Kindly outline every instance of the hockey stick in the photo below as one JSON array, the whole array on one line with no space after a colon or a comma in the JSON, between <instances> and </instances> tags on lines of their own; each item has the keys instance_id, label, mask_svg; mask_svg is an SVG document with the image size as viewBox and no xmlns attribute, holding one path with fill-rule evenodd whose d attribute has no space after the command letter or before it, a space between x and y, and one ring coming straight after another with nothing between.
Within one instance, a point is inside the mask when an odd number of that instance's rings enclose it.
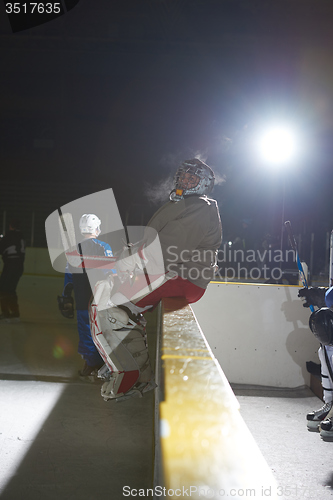
<instances>
[{"instance_id":1,"label":"hockey stick","mask_svg":"<svg viewBox=\"0 0 333 500\"><path fill-rule=\"evenodd\" d=\"M144 260L139 254L143 268L143 270L148 287L150 293L153 291L148 273L145 265ZM127 246L129 251L129 255L132 256L131 244L129 238L128 232L127 225L124 225L124 229L127 243ZM133 281L132 285L134 282L134 276L133 279L132 277Z\"/></svg>"},{"instance_id":2,"label":"hockey stick","mask_svg":"<svg viewBox=\"0 0 333 500\"><path fill-rule=\"evenodd\" d=\"M61 237L62 242L65 252L71 249L76 248L76 244L74 224L72 216L70 213L62 213L61 207L58 209L59 221L59 226Z\"/></svg>"},{"instance_id":3,"label":"hockey stick","mask_svg":"<svg viewBox=\"0 0 333 500\"><path fill-rule=\"evenodd\" d=\"M79 262L77 258L69 260L68 255L71 249L76 248L76 241L74 225L73 218L71 213L62 213L61 207L58 209L59 221L59 225L62 243L64 248L67 260L72 266L77 267L83 268L84 273L85 271L84 259L82 255L82 251L79 244L80 255Z\"/></svg>"},{"instance_id":4,"label":"hockey stick","mask_svg":"<svg viewBox=\"0 0 333 500\"><path fill-rule=\"evenodd\" d=\"M291 246L295 253L298 268L301 280L305 288L308 288L308 286L304 271L298 253L296 241L293 234L290 221L286 221L284 224L288 234L289 239ZM311 312L314 312L314 308L313 305L308 306L310 307Z\"/></svg>"}]
</instances>

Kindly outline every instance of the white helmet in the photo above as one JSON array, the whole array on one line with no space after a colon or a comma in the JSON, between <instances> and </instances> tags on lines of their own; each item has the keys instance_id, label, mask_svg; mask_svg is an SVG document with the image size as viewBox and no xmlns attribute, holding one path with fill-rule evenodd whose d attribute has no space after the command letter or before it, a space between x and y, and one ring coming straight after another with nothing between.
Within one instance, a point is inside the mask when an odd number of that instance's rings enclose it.
<instances>
[{"instance_id":1,"label":"white helmet","mask_svg":"<svg viewBox=\"0 0 333 500\"><path fill-rule=\"evenodd\" d=\"M101 231L100 227L101 223L101 221L96 215L92 214L83 214L79 222L79 227L82 235L85 234L95 234L96 238L100 233Z\"/></svg>"},{"instance_id":2,"label":"white helmet","mask_svg":"<svg viewBox=\"0 0 333 500\"><path fill-rule=\"evenodd\" d=\"M178 169L175 175L174 180L175 188L170 192L170 201L178 201L184 198L184 196L195 194L196 195L208 195L213 190L215 178L213 170L201 160L195 158L183 162ZM197 177L197 179L193 178L192 182L184 183L185 174L189 174Z\"/></svg>"}]
</instances>

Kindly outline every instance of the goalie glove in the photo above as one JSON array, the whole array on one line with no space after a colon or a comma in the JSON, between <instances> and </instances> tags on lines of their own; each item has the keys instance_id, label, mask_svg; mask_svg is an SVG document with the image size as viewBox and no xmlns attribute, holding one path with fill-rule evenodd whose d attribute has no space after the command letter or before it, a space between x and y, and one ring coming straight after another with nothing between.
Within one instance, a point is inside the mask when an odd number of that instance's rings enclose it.
<instances>
[{"instance_id":1,"label":"goalie glove","mask_svg":"<svg viewBox=\"0 0 333 500\"><path fill-rule=\"evenodd\" d=\"M57 298L59 310L64 317L68 319L73 319L74 317L74 301L72 297L70 297L58 296Z\"/></svg>"},{"instance_id":2,"label":"goalie glove","mask_svg":"<svg viewBox=\"0 0 333 500\"><path fill-rule=\"evenodd\" d=\"M60 311L63 316L68 319L73 319L74 317L74 301L71 295L73 288L73 284L70 282L68 282L65 287L63 293L63 295L57 297L58 305Z\"/></svg>"},{"instance_id":3,"label":"goalie glove","mask_svg":"<svg viewBox=\"0 0 333 500\"><path fill-rule=\"evenodd\" d=\"M326 307L325 298L325 294L327 290L327 288L323 287L311 287L307 288L304 288L300 289L298 293L298 297L302 298L306 298L303 304L303 307L310 307L310 305L316 306L319 308Z\"/></svg>"}]
</instances>

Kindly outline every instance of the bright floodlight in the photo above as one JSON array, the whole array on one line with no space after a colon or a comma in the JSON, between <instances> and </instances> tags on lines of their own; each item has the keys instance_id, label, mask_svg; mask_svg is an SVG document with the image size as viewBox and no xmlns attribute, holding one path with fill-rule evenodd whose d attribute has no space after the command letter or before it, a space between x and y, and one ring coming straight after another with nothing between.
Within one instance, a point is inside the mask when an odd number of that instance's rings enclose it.
<instances>
[{"instance_id":1,"label":"bright floodlight","mask_svg":"<svg viewBox=\"0 0 333 500\"><path fill-rule=\"evenodd\" d=\"M294 131L285 127L272 127L263 134L259 142L259 151L263 160L272 164L279 165L287 163L294 158L297 148L297 139Z\"/></svg>"}]
</instances>

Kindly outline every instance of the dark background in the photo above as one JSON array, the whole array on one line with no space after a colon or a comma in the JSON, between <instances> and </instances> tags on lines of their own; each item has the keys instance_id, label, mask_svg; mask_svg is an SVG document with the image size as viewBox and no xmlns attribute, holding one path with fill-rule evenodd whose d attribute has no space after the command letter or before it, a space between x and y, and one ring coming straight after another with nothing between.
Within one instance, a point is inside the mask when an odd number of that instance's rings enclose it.
<instances>
[{"instance_id":1,"label":"dark background","mask_svg":"<svg viewBox=\"0 0 333 500\"><path fill-rule=\"evenodd\" d=\"M248 219L250 237L257 247L267 232L279 238L281 228L283 183L285 183L285 218L292 221L295 233L302 236L303 258L309 259L311 233L315 235L315 270L320 273L325 267L327 233L333 228L333 212L331 206L332 166L333 6L331 1L287 0L142 0L138 1L80 0L78 4L64 15L39 26L13 33L5 9L4 3L0 3L0 48L1 68L0 91L0 154L1 168L0 191L0 214L3 222L14 215L21 217L28 242L38 246L45 246L44 219L59 206L86 194L112 187L124 222L142 225L168 196L167 184L182 160L198 155L214 168L222 182L213 190L221 211L225 240L233 239L241 232L242 220ZM271 170L259 163L253 149L253 139L259 125L272 118L295 122L302 132L303 142L299 158L284 172Z\"/></svg>"}]
</instances>

